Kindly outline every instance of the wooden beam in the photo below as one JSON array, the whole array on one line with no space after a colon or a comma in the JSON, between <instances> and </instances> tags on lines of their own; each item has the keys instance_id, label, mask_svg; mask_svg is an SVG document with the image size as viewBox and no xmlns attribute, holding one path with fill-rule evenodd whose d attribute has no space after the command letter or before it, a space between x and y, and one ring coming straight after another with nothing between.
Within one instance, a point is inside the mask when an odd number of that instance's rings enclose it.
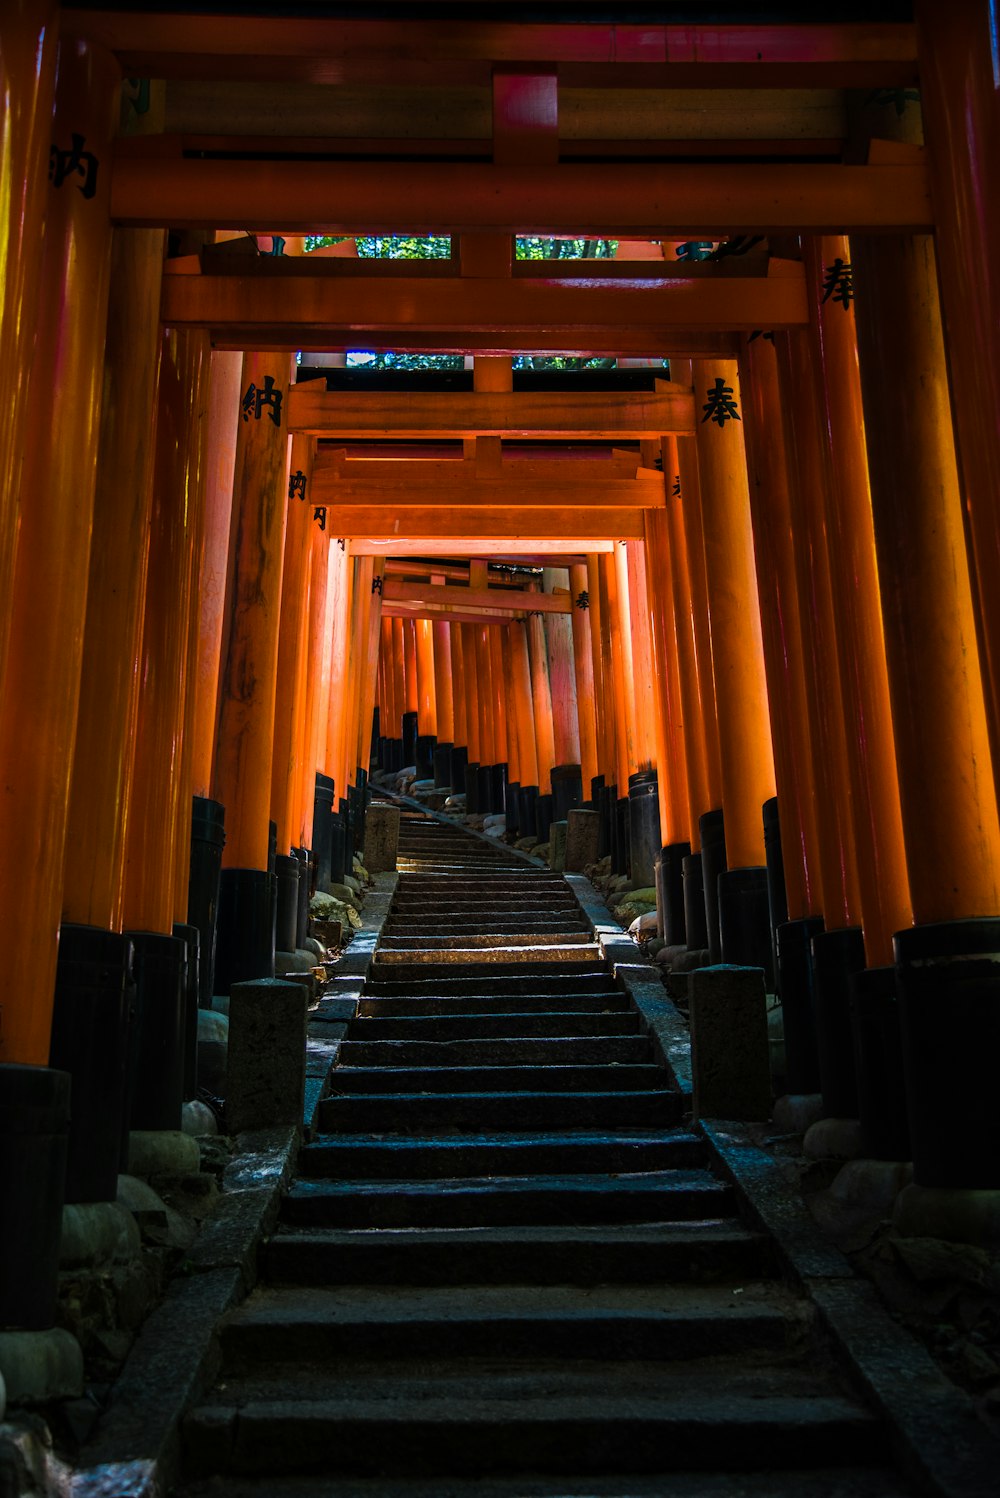
<instances>
[{"instance_id":1,"label":"wooden beam","mask_svg":"<svg viewBox=\"0 0 1000 1498\"><path fill-rule=\"evenodd\" d=\"M485 557L492 561L522 562L540 565L569 565L567 558L577 560L581 554L612 553L617 531L604 536L582 536L575 529L572 534L511 539L506 534L501 542L492 536L472 535L445 537L430 534L394 536L372 534L352 538L350 542L351 555L359 555L464 558ZM330 518L331 535L335 529L335 517Z\"/></svg>"},{"instance_id":2,"label":"wooden beam","mask_svg":"<svg viewBox=\"0 0 1000 1498\"><path fill-rule=\"evenodd\" d=\"M429 604L409 604L397 602L384 603L382 610L383 617L415 618L430 618L440 622L472 623L497 625L510 623L512 617L525 617L523 611L502 613L448 608L439 608Z\"/></svg>"},{"instance_id":3,"label":"wooden beam","mask_svg":"<svg viewBox=\"0 0 1000 1498\"><path fill-rule=\"evenodd\" d=\"M475 462L321 463L318 459L313 471L310 502L335 508L339 516L361 507L386 507L390 512L437 508L467 509L506 508L514 511L527 508L632 509L662 508L665 502L664 474L653 469L639 469L634 477L625 479L593 473L596 465L547 463L541 466L549 472L522 478L520 469L536 470L537 465L526 463L502 465L500 471L482 473ZM562 468L591 470L584 475L563 474Z\"/></svg>"},{"instance_id":4,"label":"wooden beam","mask_svg":"<svg viewBox=\"0 0 1000 1498\"><path fill-rule=\"evenodd\" d=\"M689 435L696 429L692 390L661 380L655 392L600 393L588 392L489 393L465 392L454 394L381 392L377 396L349 391L327 392L311 380L289 391L287 428L321 437L465 438L483 434L511 438L616 440L658 437L670 433Z\"/></svg>"},{"instance_id":5,"label":"wooden beam","mask_svg":"<svg viewBox=\"0 0 1000 1498\"><path fill-rule=\"evenodd\" d=\"M539 333L565 344L618 341L626 331L647 345L686 334L793 328L809 322L802 268L796 263L789 274L766 277L687 277L676 273L636 283L603 280L599 272L570 284L538 278L340 278L334 275L164 275L160 317L165 327L210 329L216 341L225 330L237 330L248 347L259 347L259 330L272 338L279 327L291 350L330 340L332 329L357 347L367 347L372 332L398 346L400 332L411 342L417 333L431 335L435 344L461 345L470 332L532 348Z\"/></svg>"},{"instance_id":6,"label":"wooden beam","mask_svg":"<svg viewBox=\"0 0 1000 1498\"><path fill-rule=\"evenodd\" d=\"M579 234L619 237L681 238L732 233L929 232L934 226L924 162L894 165L754 164L561 164L549 167L497 166L485 163L349 162L162 160L153 155L120 157L112 165L111 213L114 223L130 227L225 228L265 233L398 234L452 233Z\"/></svg>"},{"instance_id":7,"label":"wooden beam","mask_svg":"<svg viewBox=\"0 0 1000 1498\"><path fill-rule=\"evenodd\" d=\"M511 550L511 542L523 539L534 551L536 538L563 538L571 532L575 538L639 537L643 535L642 510L579 510L574 506L561 509L527 509L513 511L505 507L483 507L475 511L432 508L393 512L389 507L359 506L343 512L334 506L328 517L327 529L337 537L385 538L380 544L390 539L416 541L407 549L418 554L420 538L477 536L484 540L496 538L496 544ZM594 549L578 540L577 545L560 549Z\"/></svg>"},{"instance_id":8,"label":"wooden beam","mask_svg":"<svg viewBox=\"0 0 1000 1498\"><path fill-rule=\"evenodd\" d=\"M561 83L574 86L729 87L747 83L760 87L872 88L909 85L916 81L916 38L912 25L886 22L745 24L727 27L708 24L569 24L410 18L324 18L173 14L168 8L118 12L97 7L65 10L59 21L65 35L85 37L115 51L128 76L202 79L279 79L341 85L410 83L434 86L488 84L493 62L558 62Z\"/></svg>"},{"instance_id":9,"label":"wooden beam","mask_svg":"<svg viewBox=\"0 0 1000 1498\"><path fill-rule=\"evenodd\" d=\"M569 595L506 589L501 592L446 584L423 584L397 578L387 578L383 584L383 599L406 603L434 604L455 607L476 606L513 612L534 611L561 613L570 613L572 605Z\"/></svg>"},{"instance_id":10,"label":"wooden beam","mask_svg":"<svg viewBox=\"0 0 1000 1498\"><path fill-rule=\"evenodd\" d=\"M661 476L658 470L643 467L639 452L616 449L598 449L593 456L574 450L572 455L555 453L538 459L524 455L513 457L504 446L499 467L479 459L425 457L418 447L390 457L347 457L347 449L324 444L318 448L313 473L336 485L346 500L361 492L370 497L373 492L403 490L415 487L462 493L478 479L502 482L512 486L583 487L634 482L653 484ZM445 394L445 401L457 398Z\"/></svg>"}]
</instances>

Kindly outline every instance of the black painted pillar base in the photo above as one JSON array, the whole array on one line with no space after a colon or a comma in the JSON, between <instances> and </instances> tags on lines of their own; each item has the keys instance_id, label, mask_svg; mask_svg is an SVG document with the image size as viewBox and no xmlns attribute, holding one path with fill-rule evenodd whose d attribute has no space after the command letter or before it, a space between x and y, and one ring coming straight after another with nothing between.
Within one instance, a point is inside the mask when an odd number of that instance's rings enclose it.
<instances>
[{"instance_id":1,"label":"black painted pillar base","mask_svg":"<svg viewBox=\"0 0 1000 1498\"><path fill-rule=\"evenodd\" d=\"M689 950L704 951L708 946L708 936L701 852L689 854L682 859L682 870L686 944Z\"/></svg>"},{"instance_id":2,"label":"black painted pillar base","mask_svg":"<svg viewBox=\"0 0 1000 1498\"><path fill-rule=\"evenodd\" d=\"M600 811L600 796L605 784L605 778L603 774L591 777L590 790L590 801L583 804L589 808Z\"/></svg>"},{"instance_id":3,"label":"black painted pillar base","mask_svg":"<svg viewBox=\"0 0 1000 1498\"><path fill-rule=\"evenodd\" d=\"M571 808L583 805L583 787L581 767L577 764L553 766L550 777L553 797L553 821L565 821Z\"/></svg>"},{"instance_id":4,"label":"black painted pillar base","mask_svg":"<svg viewBox=\"0 0 1000 1498\"><path fill-rule=\"evenodd\" d=\"M223 869L221 878L216 968L216 989L219 994L228 994L233 983L274 976L274 935L270 920L269 882L266 871L251 869Z\"/></svg>"},{"instance_id":5,"label":"black painted pillar base","mask_svg":"<svg viewBox=\"0 0 1000 1498\"><path fill-rule=\"evenodd\" d=\"M685 910L683 869L684 861L692 854L689 842L679 842L663 846L660 853L660 876L662 927L662 936L667 945L687 945L687 936Z\"/></svg>"},{"instance_id":6,"label":"black painted pillar base","mask_svg":"<svg viewBox=\"0 0 1000 1498\"><path fill-rule=\"evenodd\" d=\"M132 942L126 936L90 926L66 923L60 927L49 1066L72 1077L72 1116L69 1131L65 1186L65 1202L104 1202L116 1200L122 1132L127 1098L129 1035L134 995Z\"/></svg>"},{"instance_id":7,"label":"black painted pillar base","mask_svg":"<svg viewBox=\"0 0 1000 1498\"><path fill-rule=\"evenodd\" d=\"M628 874L631 866L630 855L630 836L629 803L627 795L616 798L614 809L614 841L612 851L612 871L618 874Z\"/></svg>"},{"instance_id":8,"label":"black painted pillar base","mask_svg":"<svg viewBox=\"0 0 1000 1498\"><path fill-rule=\"evenodd\" d=\"M657 772L653 770L643 770L629 776L628 800L630 864L632 882L639 889L653 886L655 876L654 865L661 848Z\"/></svg>"},{"instance_id":9,"label":"black painted pillar base","mask_svg":"<svg viewBox=\"0 0 1000 1498\"><path fill-rule=\"evenodd\" d=\"M850 1004L850 978L865 967L863 932L859 926L817 933L812 940L812 948L821 1085L825 1116L840 1118L858 1118L858 1098L853 1029Z\"/></svg>"},{"instance_id":10,"label":"black painted pillar base","mask_svg":"<svg viewBox=\"0 0 1000 1498\"><path fill-rule=\"evenodd\" d=\"M789 1093L800 1095L820 1093L821 1087L812 950L812 939L825 929L822 917L808 917L780 924L775 934L777 990L781 1001L783 1018L786 1086Z\"/></svg>"},{"instance_id":11,"label":"black painted pillar base","mask_svg":"<svg viewBox=\"0 0 1000 1498\"><path fill-rule=\"evenodd\" d=\"M554 819L553 812L553 799L551 793L545 793L536 795L535 806L535 833L540 843L545 844L549 843L551 824Z\"/></svg>"},{"instance_id":12,"label":"black painted pillar base","mask_svg":"<svg viewBox=\"0 0 1000 1498\"><path fill-rule=\"evenodd\" d=\"M346 818L344 811L340 810L330 818L330 883L342 883L347 869L346 847L347 843Z\"/></svg>"},{"instance_id":13,"label":"black painted pillar base","mask_svg":"<svg viewBox=\"0 0 1000 1498\"><path fill-rule=\"evenodd\" d=\"M299 919L299 887L300 867L299 860L293 856L276 855L275 870L277 885L277 910L275 944L278 951L291 952L296 949Z\"/></svg>"},{"instance_id":14,"label":"black painted pillar base","mask_svg":"<svg viewBox=\"0 0 1000 1498\"><path fill-rule=\"evenodd\" d=\"M788 921L787 898L784 875L783 856L780 835L780 824L778 800L774 796L764 803L762 809L770 918L772 932Z\"/></svg>"},{"instance_id":15,"label":"black painted pillar base","mask_svg":"<svg viewBox=\"0 0 1000 1498\"><path fill-rule=\"evenodd\" d=\"M0 1235L0 1327L34 1331L52 1329L55 1319L71 1096L71 1076L65 1071L35 1066L0 1063L0 1192L6 1228Z\"/></svg>"},{"instance_id":16,"label":"black painted pillar base","mask_svg":"<svg viewBox=\"0 0 1000 1498\"><path fill-rule=\"evenodd\" d=\"M309 850L305 848L292 849L299 863L298 896L296 927L296 948L303 949L308 932L311 863Z\"/></svg>"},{"instance_id":17,"label":"black painted pillar base","mask_svg":"<svg viewBox=\"0 0 1000 1498\"><path fill-rule=\"evenodd\" d=\"M435 760L436 736L430 735L418 735L415 744L415 756L416 778L420 780L434 779Z\"/></svg>"},{"instance_id":18,"label":"black painted pillar base","mask_svg":"<svg viewBox=\"0 0 1000 1498\"><path fill-rule=\"evenodd\" d=\"M335 788L333 778L317 772L315 779L313 831L312 839L316 868L316 889L328 894L331 881L331 843Z\"/></svg>"},{"instance_id":19,"label":"black painted pillar base","mask_svg":"<svg viewBox=\"0 0 1000 1498\"><path fill-rule=\"evenodd\" d=\"M728 869L721 873L718 880L720 943L723 963L763 968L766 988L770 993L774 987L773 957L767 870L765 866Z\"/></svg>"},{"instance_id":20,"label":"black painted pillar base","mask_svg":"<svg viewBox=\"0 0 1000 1498\"><path fill-rule=\"evenodd\" d=\"M183 1101L193 1100L197 1095L197 1046L200 957L200 933L197 927L183 923L174 923L172 935L184 941L186 950L186 972L184 984L183 1031Z\"/></svg>"},{"instance_id":21,"label":"black painted pillar base","mask_svg":"<svg viewBox=\"0 0 1000 1498\"><path fill-rule=\"evenodd\" d=\"M439 742L435 745L433 757L433 776L436 789L447 790L453 789L451 777L451 767L453 751L453 744L446 742Z\"/></svg>"},{"instance_id":22,"label":"black painted pillar base","mask_svg":"<svg viewBox=\"0 0 1000 1498\"><path fill-rule=\"evenodd\" d=\"M537 837L537 814L536 810L538 795L538 787L534 785L525 786L521 785L518 795L519 804L518 813L519 829L522 838Z\"/></svg>"},{"instance_id":23,"label":"black painted pillar base","mask_svg":"<svg viewBox=\"0 0 1000 1498\"><path fill-rule=\"evenodd\" d=\"M398 737L388 741L389 764L389 772L398 773L403 767L403 740Z\"/></svg>"},{"instance_id":24,"label":"black painted pillar base","mask_svg":"<svg viewBox=\"0 0 1000 1498\"><path fill-rule=\"evenodd\" d=\"M135 1015L131 1034L128 1125L131 1130L179 1130L184 1088L184 1028L186 1004L187 948L184 940L172 935L135 931L127 933L133 943L136 987ZM269 877L265 872L251 871L257 874L262 908L270 918ZM228 872L250 872L223 870L223 892Z\"/></svg>"},{"instance_id":25,"label":"black painted pillar base","mask_svg":"<svg viewBox=\"0 0 1000 1498\"><path fill-rule=\"evenodd\" d=\"M718 879L727 867L723 811L716 809L702 815L699 819L707 944L712 965L722 962L721 934L719 920Z\"/></svg>"},{"instance_id":26,"label":"black painted pillar base","mask_svg":"<svg viewBox=\"0 0 1000 1498\"><path fill-rule=\"evenodd\" d=\"M614 824L617 799L617 786L604 784L599 790L597 800L597 808L599 813L598 836L598 859L613 855L613 849L615 838Z\"/></svg>"},{"instance_id":27,"label":"black painted pillar base","mask_svg":"<svg viewBox=\"0 0 1000 1498\"><path fill-rule=\"evenodd\" d=\"M915 1182L918 1186L965 1189L1000 1189L1000 1090L996 1080L1000 1051L1000 918L980 918L916 926L894 935L897 989Z\"/></svg>"},{"instance_id":28,"label":"black painted pillar base","mask_svg":"<svg viewBox=\"0 0 1000 1498\"><path fill-rule=\"evenodd\" d=\"M493 765L480 764L477 768L476 776L477 780L476 800L477 804L477 812L482 815L488 815L496 810L493 799L494 786L493 781Z\"/></svg>"},{"instance_id":29,"label":"black painted pillar base","mask_svg":"<svg viewBox=\"0 0 1000 1498\"><path fill-rule=\"evenodd\" d=\"M466 813L477 814L486 808L480 808L479 799L479 785L478 774L480 767L479 762L467 762L464 767L464 778L466 802L465 807Z\"/></svg>"},{"instance_id":30,"label":"black painted pillar base","mask_svg":"<svg viewBox=\"0 0 1000 1498\"><path fill-rule=\"evenodd\" d=\"M505 812L506 806L508 766L507 762L498 762L491 767L491 810L498 815Z\"/></svg>"},{"instance_id":31,"label":"black painted pillar base","mask_svg":"<svg viewBox=\"0 0 1000 1498\"><path fill-rule=\"evenodd\" d=\"M851 978L850 987L862 1143L865 1156L874 1160L910 1160L910 1144L895 967L884 966L862 970Z\"/></svg>"},{"instance_id":32,"label":"black painted pillar base","mask_svg":"<svg viewBox=\"0 0 1000 1498\"><path fill-rule=\"evenodd\" d=\"M456 746L451 749L450 762L450 786L454 794L464 794L466 790L466 768L468 761L468 751L466 746Z\"/></svg>"},{"instance_id":33,"label":"black painted pillar base","mask_svg":"<svg viewBox=\"0 0 1000 1498\"><path fill-rule=\"evenodd\" d=\"M407 712L402 715L402 755L403 763L401 768L407 768L416 764L416 744L418 728L418 716L416 712Z\"/></svg>"},{"instance_id":34,"label":"black painted pillar base","mask_svg":"<svg viewBox=\"0 0 1000 1498\"><path fill-rule=\"evenodd\" d=\"M506 831L516 837L520 826L520 792L521 788L519 782L508 781L505 794Z\"/></svg>"},{"instance_id":35,"label":"black painted pillar base","mask_svg":"<svg viewBox=\"0 0 1000 1498\"><path fill-rule=\"evenodd\" d=\"M217 801L195 796L192 807L192 830L187 917L189 923L198 927L200 933L199 994L199 1007L210 1008L212 999L216 940L216 925L222 857L225 840L225 807Z\"/></svg>"}]
</instances>

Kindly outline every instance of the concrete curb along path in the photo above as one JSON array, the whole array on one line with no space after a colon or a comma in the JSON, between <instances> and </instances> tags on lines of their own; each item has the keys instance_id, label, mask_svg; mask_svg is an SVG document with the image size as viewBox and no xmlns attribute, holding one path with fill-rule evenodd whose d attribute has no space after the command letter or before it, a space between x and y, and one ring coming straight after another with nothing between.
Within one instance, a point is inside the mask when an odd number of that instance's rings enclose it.
<instances>
[{"instance_id":1,"label":"concrete curb along path","mask_svg":"<svg viewBox=\"0 0 1000 1498\"><path fill-rule=\"evenodd\" d=\"M362 911L363 924L332 968L327 987L308 1023L303 1127L250 1132L236 1136L234 1157L224 1172L218 1208L202 1227L184 1262L187 1272L175 1275L163 1298L146 1319L113 1390L111 1401L72 1478L71 1498L165 1498L178 1474L180 1420L213 1380L218 1370L218 1326L224 1315L242 1302L258 1281L258 1247L275 1226L282 1198L291 1180L302 1137L311 1138L341 1043L354 1014L397 883L396 873L377 874Z\"/></svg>"}]
</instances>

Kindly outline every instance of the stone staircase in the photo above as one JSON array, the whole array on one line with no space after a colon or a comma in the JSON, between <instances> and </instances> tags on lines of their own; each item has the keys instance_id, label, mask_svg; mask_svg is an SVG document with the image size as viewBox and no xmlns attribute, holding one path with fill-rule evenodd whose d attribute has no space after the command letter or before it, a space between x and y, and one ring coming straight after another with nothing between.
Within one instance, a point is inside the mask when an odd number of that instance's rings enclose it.
<instances>
[{"instance_id":1,"label":"stone staircase","mask_svg":"<svg viewBox=\"0 0 1000 1498\"><path fill-rule=\"evenodd\" d=\"M360 1006L341 1049L318 1139L304 1147L279 1228L264 1251L262 1285L222 1328L219 1383L185 1422L186 1495L423 1498L596 1494L696 1498L892 1498L909 1491L889 1469L886 1430L843 1380L825 1351L808 1306L774 1275L767 1242L738 1221L730 1188L711 1171L707 1146L682 1120L682 1104L562 879L443 824L404 816L398 887Z\"/></svg>"}]
</instances>

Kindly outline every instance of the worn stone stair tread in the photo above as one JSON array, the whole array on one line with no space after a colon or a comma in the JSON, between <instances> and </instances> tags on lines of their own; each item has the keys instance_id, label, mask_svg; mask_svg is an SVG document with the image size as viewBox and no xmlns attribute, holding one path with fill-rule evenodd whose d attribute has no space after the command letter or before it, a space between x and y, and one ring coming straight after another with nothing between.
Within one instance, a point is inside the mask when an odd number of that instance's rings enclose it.
<instances>
[{"instance_id":1,"label":"worn stone stair tread","mask_svg":"<svg viewBox=\"0 0 1000 1498\"><path fill-rule=\"evenodd\" d=\"M408 1014L417 1017L435 1014L434 1005L450 1006L442 1012L469 1016L483 1014L485 1005L493 1015L556 1012L602 1014L634 1014L620 990L581 992L566 996L564 1002L572 1007L564 1011L552 1010L552 995L534 992L529 985L523 993L519 985L512 989L499 983L485 993L470 985L470 992L462 991L462 985L428 984L417 991L407 984L368 984L360 999L359 1017L373 1017Z\"/></svg>"},{"instance_id":2,"label":"worn stone stair tread","mask_svg":"<svg viewBox=\"0 0 1000 1498\"><path fill-rule=\"evenodd\" d=\"M534 1128L593 1127L598 1120L602 1128L652 1126L669 1126L677 1121L685 1105L680 1095L666 1090L622 1090L605 1092L528 1092L418 1093L405 1095L345 1093L324 1098L320 1106L320 1124L323 1130L395 1133L426 1129L453 1134L475 1127L494 1129L521 1127L529 1120Z\"/></svg>"},{"instance_id":3,"label":"worn stone stair tread","mask_svg":"<svg viewBox=\"0 0 1000 1498\"><path fill-rule=\"evenodd\" d=\"M911 1498L915 1491L885 1467L849 1467L840 1468L776 1470L749 1473L673 1472L648 1475L523 1475L513 1478L478 1476L467 1479L438 1476L430 1480L327 1476L258 1479L231 1477L183 1485L177 1498L668 1498L786 1498Z\"/></svg>"},{"instance_id":4,"label":"worn stone stair tread","mask_svg":"<svg viewBox=\"0 0 1000 1498\"><path fill-rule=\"evenodd\" d=\"M491 970L474 977L458 976L445 970L438 973L421 972L414 977L381 975L376 971L370 971L365 985L368 995L403 993L409 994L483 996L523 993L543 997L549 1002L565 988L567 975L553 968L539 972L515 973ZM572 974L571 995L584 997L590 995L613 996L621 1007L627 1003L624 993L615 985L607 971L588 963L583 970Z\"/></svg>"},{"instance_id":5,"label":"worn stone stair tread","mask_svg":"<svg viewBox=\"0 0 1000 1498\"><path fill-rule=\"evenodd\" d=\"M669 1090L669 1083L662 1069L650 1062L598 1065L552 1064L405 1066L360 1066L338 1065L330 1075L330 1095L349 1093L433 1093L543 1091L568 1091Z\"/></svg>"},{"instance_id":6,"label":"worn stone stair tread","mask_svg":"<svg viewBox=\"0 0 1000 1498\"><path fill-rule=\"evenodd\" d=\"M878 1421L858 1404L818 1382L811 1385L800 1370L785 1384L770 1370L755 1368L751 1388L740 1375L699 1377L682 1364L673 1380L663 1377L665 1365L635 1364L646 1375L625 1388L609 1365L595 1362L591 1378L560 1370L561 1377L535 1368L518 1377L492 1367L486 1380L476 1378L476 1368L455 1359L445 1380L436 1379L427 1367L386 1364L383 1378L341 1363L339 1381L313 1377L298 1385L273 1383L270 1399L259 1384L228 1389L188 1417L183 1438L195 1469L278 1470L327 1468L412 1476L433 1472L473 1474L487 1462L493 1472L546 1468L553 1471L660 1471L672 1461L679 1467L773 1467L776 1455L797 1466L810 1459L822 1462L869 1462L884 1457L885 1435Z\"/></svg>"},{"instance_id":7,"label":"worn stone stair tread","mask_svg":"<svg viewBox=\"0 0 1000 1498\"><path fill-rule=\"evenodd\" d=\"M476 947L472 945L431 948L420 947L397 950L378 947L373 960L374 966L426 966L432 964L464 966L475 968L488 965L521 962L526 959L532 963L573 961L587 957L594 961L600 957L600 947L587 938L587 933L581 933L578 945L571 937L568 941L546 945L543 941L532 938L522 943L512 942L505 946Z\"/></svg>"},{"instance_id":8,"label":"worn stone stair tread","mask_svg":"<svg viewBox=\"0 0 1000 1498\"><path fill-rule=\"evenodd\" d=\"M467 945L471 937L485 937L506 941L513 935L571 936L586 931L588 938L590 934L582 917L575 919L569 913L558 919L526 919L522 917L492 919L488 921L476 920L444 921L442 917L416 920L409 918L388 920L382 928L381 942L401 940L424 940L438 942L445 940Z\"/></svg>"},{"instance_id":9,"label":"worn stone stair tread","mask_svg":"<svg viewBox=\"0 0 1000 1498\"><path fill-rule=\"evenodd\" d=\"M343 1180L387 1175L424 1179L452 1176L543 1173L548 1174L634 1171L645 1169L690 1167L703 1162L705 1147L699 1136L679 1131L593 1133L582 1130L553 1132L472 1134L460 1136L398 1136L389 1139L367 1135L322 1134L300 1152L299 1169L305 1177L316 1178L325 1175Z\"/></svg>"},{"instance_id":10,"label":"worn stone stair tread","mask_svg":"<svg viewBox=\"0 0 1000 1498\"><path fill-rule=\"evenodd\" d=\"M739 1284L771 1271L770 1252L765 1238L727 1217L716 1217L660 1223L415 1227L397 1228L297 1226L283 1222L264 1250L264 1260L271 1283L322 1284L333 1283L452 1284L462 1279L479 1283L510 1282L537 1284L604 1284L626 1275L631 1283L661 1283L666 1279Z\"/></svg>"},{"instance_id":11,"label":"worn stone stair tread","mask_svg":"<svg viewBox=\"0 0 1000 1498\"><path fill-rule=\"evenodd\" d=\"M459 954L482 948L501 951L512 949L537 950L570 946L593 947L593 938L589 929L568 930L561 924L550 929L532 928L502 932L495 926L488 927L485 932L472 932L468 928L456 927L448 935L430 935L425 928L413 929L404 935L396 931L384 932L380 939L377 960L386 960L386 954L407 951L434 954L445 952Z\"/></svg>"},{"instance_id":12,"label":"worn stone stair tread","mask_svg":"<svg viewBox=\"0 0 1000 1498\"><path fill-rule=\"evenodd\" d=\"M503 1066L525 1063L542 1065L559 1064L593 1065L650 1063L652 1044L648 1037L640 1034L626 1037L602 1036L592 1039L568 1036L552 1037L514 1036L507 1038L471 1038L459 1040L426 1040L356 1039L350 1032L339 1052L339 1065L368 1067L379 1065L414 1067L423 1066Z\"/></svg>"},{"instance_id":13,"label":"worn stone stair tread","mask_svg":"<svg viewBox=\"0 0 1000 1498\"><path fill-rule=\"evenodd\" d=\"M569 1009L548 1011L544 1013L517 1012L505 1014L474 1012L452 1017L419 1014L395 1017L361 1014L352 1022L349 1034L350 1041L414 1040L439 1040L445 1043L470 1039L552 1039L643 1035L640 1018L634 1011L594 1013Z\"/></svg>"}]
</instances>

